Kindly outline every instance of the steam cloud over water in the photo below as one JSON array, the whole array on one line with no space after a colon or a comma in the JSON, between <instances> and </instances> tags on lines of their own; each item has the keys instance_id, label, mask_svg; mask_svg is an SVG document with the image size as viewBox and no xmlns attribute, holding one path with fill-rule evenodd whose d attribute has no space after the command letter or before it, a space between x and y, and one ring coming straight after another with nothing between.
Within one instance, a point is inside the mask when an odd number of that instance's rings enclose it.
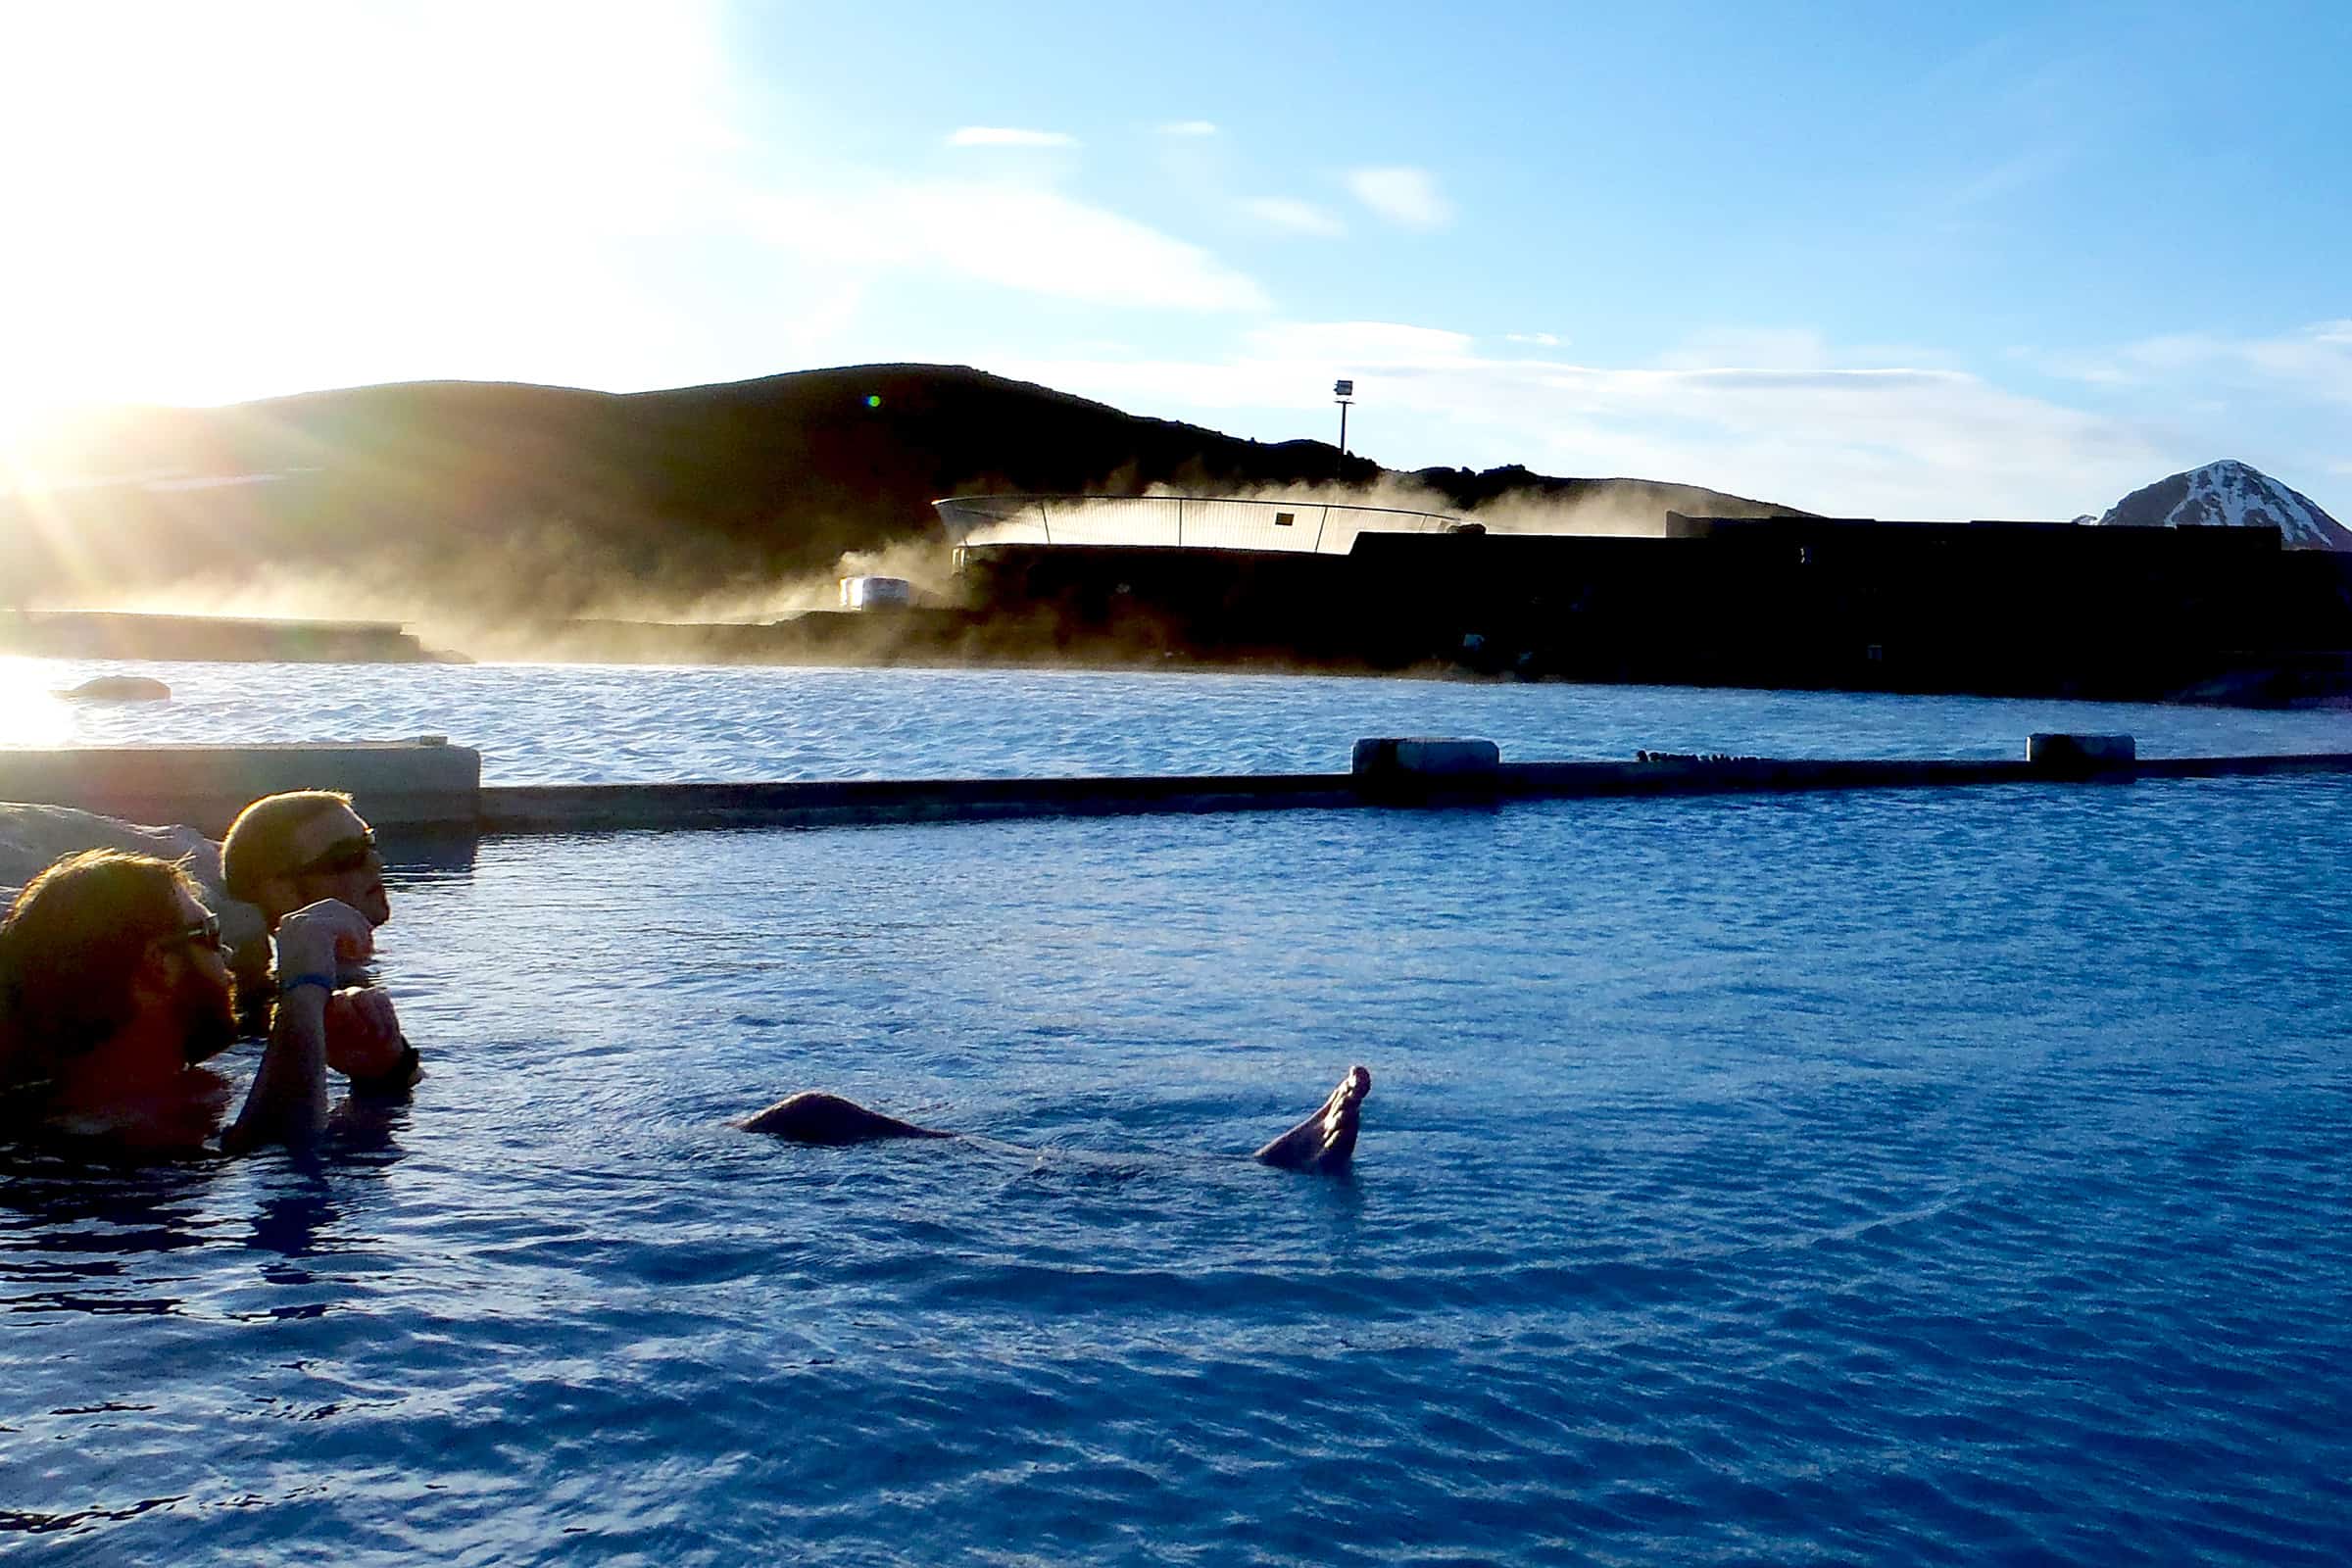
<instances>
[{"instance_id":1,"label":"steam cloud over water","mask_svg":"<svg viewBox=\"0 0 2352 1568\"><path fill-rule=\"evenodd\" d=\"M959 367L863 366L626 396L559 388L436 381L311 393L215 410L107 410L0 464L0 609L124 610L229 616L403 622L433 647L492 657L529 657L539 639L584 622L743 625L834 608L841 575L907 578L918 605L956 602L951 541L929 510L934 497L984 494L1234 497L1262 504L1184 516L1184 544L1300 548L1264 501L1323 509L1314 532L1324 553L1342 552L1388 508L1396 526L1423 531L1455 516L1510 533L1657 533L1667 513L1763 509L1763 504L1677 484L1550 478L1518 468L1392 474L1313 441L1259 443L1146 417ZM740 657L787 657L796 638L729 636ZM810 621L808 646L845 628ZM887 635L879 623L854 631L859 644Z\"/></svg>"},{"instance_id":2,"label":"steam cloud over water","mask_svg":"<svg viewBox=\"0 0 2352 1568\"><path fill-rule=\"evenodd\" d=\"M842 555L830 570L783 572L763 577L741 571L713 586L707 572L682 564L646 570L634 552L598 554L573 536L543 531L541 535L482 544L466 559L424 559L394 544L342 567L272 565L201 568L171 581L126 585L105 594L55 587L26 597L20 607L32 610L107 610L161 614L270 619L399 622L412 628L429 648L505 661L592 657L595 651L568 622L762 623L838 606L838 578L864 573L905 578L922 601L942 602L953 596L950 549L944 541L917 540Z\"/></svg>"},{"instance_id":3,"label":"steam cloud over water","mask_svg":"<svg viewBox=\"0 0 2352 1568\"><path fill-rule=\"evenodd\" d=\"M747 552L701 537L602 544L582 527L538 521L451 550L446 536L426 544L390 538L352 542L342 565L200 563L148 563L156 577L96 592L54 586L24 597L22 607L261 618L389 621L407 624L430 648L501 660L595 658L612 652L618 623L754 625L837 607L839 578L864 574L906 578L921 603L949 604L956 598L950 544L944 536L846 552L828 569L760 571L736 558ZM1467 509L1410 477L1390 476L1372 483L1283 484L1218 490L1223 499L1421 514L1474 520L1497 533L1651 535L1662 532L1665 507L1613 496L1508 496ZM1322 547L1335 555L1348 550L1358 525L1379 527L1379 519L1341 520L1338 513ZM1201 489L1153 484L1147 497L1201 496ZM1398 527L1430 526L1399 517Z\"/></svg>"}]
</instances>

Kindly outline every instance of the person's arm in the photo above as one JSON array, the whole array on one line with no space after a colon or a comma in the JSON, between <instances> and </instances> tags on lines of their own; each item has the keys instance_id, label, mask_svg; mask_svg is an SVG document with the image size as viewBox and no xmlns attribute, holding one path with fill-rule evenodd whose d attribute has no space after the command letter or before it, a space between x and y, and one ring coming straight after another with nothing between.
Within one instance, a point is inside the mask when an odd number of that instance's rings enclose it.
<instances>
[{"instance_id":1,"label":"person's arm","mask_svg":"<svg viewBox=\"0 0 2352 1568\"><path fill-rule=\"evenodd\" d=\"M234 1154L278 1142L299 1150L315 1143L326 1125L328 1106L325 1076L327 1004L340 963L362 961L372 949L372 930L364 915L331 899L293 912L281 921L276 936L280 992L270 1035L242 1111L222 1139L223 1150Z\"/></svg>"}]
</instances>

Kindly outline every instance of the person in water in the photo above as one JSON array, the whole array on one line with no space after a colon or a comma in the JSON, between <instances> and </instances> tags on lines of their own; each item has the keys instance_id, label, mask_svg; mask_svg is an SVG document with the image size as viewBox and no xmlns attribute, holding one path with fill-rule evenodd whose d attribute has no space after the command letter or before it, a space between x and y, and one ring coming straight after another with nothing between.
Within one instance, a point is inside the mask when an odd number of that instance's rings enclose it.
<instances>
[{"instance_id":1,"label":"person in water","mask_svg":"<svg viewBox=\"0 0 2352 1568\"><path fill-rule=\"evenodd\" d=\"M806 1144L839 1146L894 1139L947 1139L957 1134L914 1125L827 1092L800 1092L762 1110L739 1124L743 1129ZM1281 1168L1336 1174L1348 1169L1357 1139L1361 1105L1372 1084L1369 1068L1353 1065L1320 1108L1253 1153L1256 1161Z\"/></svg>"},{"instance_id":2,"label":"person in water","mask_svg":"<svg viewBox=\"0 0 2352 1568\"><path fill-rule=\"evenodd\" d=\"M202 1064L238 1038L233 983L219 922L182 867L154 858L117 851L89 851L65 858L32 878L0 922L0 1098L11 1132L122 1153L149 1156L245 1151L271 1144L307 1148L327 1126L327 1004L340 969L370 956L373 926L360 911L330 898L288 912L277 921L278 1000L271 1031L241 1111L223 1128L231 1093L227 1079Z\"/></svg>"},{"instance_id":3,"label":"person in water","mask_svg":"<svg viewBox=\"0 0 2352 1568\"><path fill-rule=\"evenodd\" d=\"M350 796L329 790L277 793L255 801L241 812L222 841L222 880L229 896L257 906L273 934L287 914L331 898L363 914L374 928L389 922L390 907L373 832L352 808ZM378 1100L401 1100L422 1074L418 1053L405 1038L389 996L361 974L343 975L325 1003L329 1067L348 1077L353 1094ZM253 1015L246 1020L256 1034L268 1029L267 1016Z\"/></svg>"}]
</instances>

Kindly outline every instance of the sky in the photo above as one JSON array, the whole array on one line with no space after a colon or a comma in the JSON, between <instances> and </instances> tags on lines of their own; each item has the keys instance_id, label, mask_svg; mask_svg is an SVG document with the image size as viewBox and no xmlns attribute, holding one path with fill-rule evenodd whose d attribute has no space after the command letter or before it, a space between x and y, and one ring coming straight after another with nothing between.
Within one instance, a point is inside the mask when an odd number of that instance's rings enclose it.
<instances>
[{"instance_id":1,"label":"sky","mask_svg":"<svg viewBox=\"0 0 2352 1568\"><path fill-rule=\"evenodd\" d=\"M1243 436L1337 438L1334 379L1354 379L1349 448L1393 467L1497 466L1690 482L1838 515L2072 517L2181 467L2239 457L2352 518L2352 5L1476 4L1223 5L833 3L113 4L0 6L0 433L86 402L214 404L330 386L464 377L635 390L882 361L961 364Z\"/></svg>"}]
</instances>

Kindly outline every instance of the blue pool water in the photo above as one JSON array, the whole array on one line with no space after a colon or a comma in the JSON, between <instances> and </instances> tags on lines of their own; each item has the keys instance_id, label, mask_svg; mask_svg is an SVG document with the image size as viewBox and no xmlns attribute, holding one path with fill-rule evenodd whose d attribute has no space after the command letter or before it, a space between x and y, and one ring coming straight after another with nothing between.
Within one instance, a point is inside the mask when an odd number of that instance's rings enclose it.
<instances>
[{"instance_id":1,"label":"blue pool water","mask_svg":"<svg viewBox=\"0 0 2352 1568\"><path fill-rule=\"evenodd\" d=\"M100 1174L16 1159L0 1180L0 1553L58 1563L743 1562L2340 1562L2352 1555L2352 1084L2347 782L2297 779L1101 821L487 841L467 864L404 872L385 968L433 1074L395 1126L307 1170L274 1155L186 1172ZM1344 682L1332 696L1242 681L1203 687L1201 705L1413 709L1557 690L1555 710L1763 752L1740 724L1776 705L1842 751L1860 733L2007 735L2028 706ZM811 1085L980 1137L960 1142L812 1152L734 1133L726 1119ZM1356 1174L1343 1183L1266 1171L1237 1157L1312 1105L1354 1059L1375 1069ZM1010 696L1062 715L1174 699L1046 676ZM959 772L962 685L931 711L927 772ZM1163 734L1123 744L1175 761L1191 753ZM1307 746L1258 714L1251 744Z\"/></svg>"},{"instance_id":2,"label":"blue pool water","mask_svg":"<svg viewBox=\"0 0 2352 1568\"><path fill-rule=\"evenodd\" d=\"M2148 755L2352 750L2352 712L2245 710L2053 701L1160 672L534 665L423 666L119 663L0 658L0 747L174 742L395 739L435 732L482 751L485 782L500 784L730 779L1069 775L1347 770L1352 740L1363 735L1455 734L1494 738L1511 760L1630 758L1637 749L1804 757L2009 757L2033 730L2132 732ZM169 704L76 704L50 695L102 672L153 674L175 693Z\"/></svg>"}]
</instances>

